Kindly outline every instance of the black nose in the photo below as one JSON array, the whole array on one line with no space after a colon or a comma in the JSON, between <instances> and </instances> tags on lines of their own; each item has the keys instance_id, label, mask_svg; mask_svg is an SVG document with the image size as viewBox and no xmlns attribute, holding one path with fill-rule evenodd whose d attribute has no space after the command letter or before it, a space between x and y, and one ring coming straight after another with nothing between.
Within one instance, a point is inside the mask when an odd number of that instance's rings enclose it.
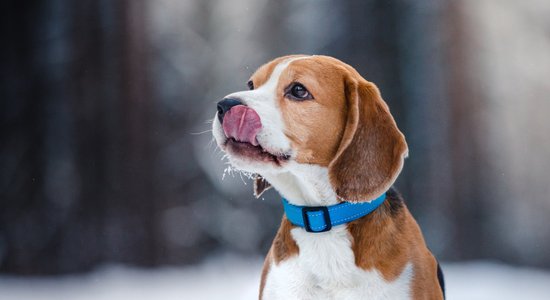
<instances>
[{"instance_id":1,"label":"black nose","mask_svg":"<svg viewBox=\"0 0 550 300\"><path fill-rule=\"evenodd\" d=\"M225 98L217 103L218 117L220 123L223 123L223 118L226 112L227 112L234 106L242 104L239 100L234 99L230 98Z\"/></svg>"}]
</instances>

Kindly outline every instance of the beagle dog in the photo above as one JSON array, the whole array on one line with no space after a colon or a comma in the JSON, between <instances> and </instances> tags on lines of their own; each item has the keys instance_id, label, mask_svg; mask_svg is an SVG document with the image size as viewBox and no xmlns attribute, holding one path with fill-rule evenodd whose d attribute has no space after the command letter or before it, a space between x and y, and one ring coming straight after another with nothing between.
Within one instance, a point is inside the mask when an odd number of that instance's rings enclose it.
<instances>
[{"instance_id":1,"label":"beagle dog","mask_svg":"<svg viewBox=\"0 0 550 300\"><path fill-rule=\"evenodd\" d=\"M443 276L436 260L427 247L420 229L403 202L402 198L392 187L403 166L408 147L377 87L365 79L352 67L332 57L322 56L292 55L278 58L260 67L252 76L248 84L249 90L228 94L217 106L218 110L213 122L213 134L218 145L227 155L230 163L237 169L254 175L254 193L257 198L268 188L273 187L282 195L285 213L264 264L259 292L259 299L444 299Z\"/></svg>"}]
</instances>

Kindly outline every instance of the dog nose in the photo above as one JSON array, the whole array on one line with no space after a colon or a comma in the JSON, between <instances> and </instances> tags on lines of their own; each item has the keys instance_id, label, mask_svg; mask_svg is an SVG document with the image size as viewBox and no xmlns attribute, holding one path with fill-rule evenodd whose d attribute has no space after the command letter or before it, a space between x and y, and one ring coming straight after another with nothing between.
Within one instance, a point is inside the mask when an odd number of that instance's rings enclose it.
<instances>
[{"instance_id":1,"label":"dog nose","mask_svg":"<svg viewBox=\"0 0 550 300\"><path fill-rule=\"evenodd\" d=\"M224 98L224 99L218 102L217 104L218 118L221 124L222 122L223 124L223 118L225 114L226 113L233 107L237 105L241 105L242 103L238 100L230 98Z\"/></svg>"}]
</instances>

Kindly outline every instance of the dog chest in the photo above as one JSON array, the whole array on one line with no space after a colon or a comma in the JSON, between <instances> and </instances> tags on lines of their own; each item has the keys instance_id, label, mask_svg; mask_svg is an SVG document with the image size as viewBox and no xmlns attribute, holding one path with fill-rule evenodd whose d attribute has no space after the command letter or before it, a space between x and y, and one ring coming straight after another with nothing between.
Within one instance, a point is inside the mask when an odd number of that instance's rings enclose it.
<instances>
[{"instance_id":1,"label":"dog chest","mask_svg":"<svg viewBox=\"0 0 550 300\"><path fill-rule=\"evenodd\" d=\"M292 229L291 233L299 248L299 254L276 264L271 265L267 277L263 295L264 300L277 299L410 299L410 286L413 270L411 263L407 264L399 277L390 282L386 281L377 269L365 270L357 267L351 245L351 237L345 226L338 226L327 232L314 234L306 232L300 228Z\"/></svg>"}]
</instances>

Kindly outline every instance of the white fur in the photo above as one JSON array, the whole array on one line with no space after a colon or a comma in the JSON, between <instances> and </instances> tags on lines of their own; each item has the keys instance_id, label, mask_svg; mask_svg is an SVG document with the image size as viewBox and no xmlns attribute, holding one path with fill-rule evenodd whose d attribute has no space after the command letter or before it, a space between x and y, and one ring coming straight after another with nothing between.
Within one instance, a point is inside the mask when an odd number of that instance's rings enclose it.
<instances>
[{"instance_id":1,"label":"white fur","mask_svg":"<svg viewBox=\"0 0 550 300\"><path fill-rule=\"evenodd\" d=\"M290 202L295 205L312 206L326 206L338 203L336 195L329 181L328 169L314 164L302 164L294 161L290 161L283 167L284 171L272 172L264 172L260 174Z\"/></svg>"},{"instance_id":2,"label":"white fur","mask_svg":"<svg viewBox=\"0 0 550 300\"><path fill-rule=\"evenodd\" d=\"M324 233L308 233L302 228L293 228L291 234L299 248L299 254L278 264L271 264L264 289L263 300L279 299L289 300L296 299L410 299L410 285L413 274L412 264L407 264L398 278L390 282L386 281L377 269L364 270L356 266L354 254L351 247L352 239L345 225L339 225ZM328 168L316 165L299 163L291 159L281 166L254 161L241 157L233 157L228 153L230 162L236 167L242 170L260 174L287 199L295 205L322 206L337 204L337 197L329 181ZM285 126L275 96L283 91L275 91L281 74L293 60L308 58L301 57L287 60L277 65L266 83L254 90L235 93L226 96L237 98L257 112L262 122L262 128L257 137L258 141L262 147L272 153L280 153L293 154L291 144L285 133ZM213 123L213 133L219 146L223 145L226 139L219 122L216 117Z\"/></svg>"},{"instance_id":3,"label":"white fur","mask_svg":"<svg viewBox=\"0 0 550 300\"><path fill-rule=\"evenodd\" d=\"M267 277L262 299L266 300L283 299L287 300L292 299L386 299L390 300L411 299L410 285L413 274L412 264L407 264L399 277L391 282L386 281L376 269L370 270L359 269L355 264L354 256L351 246L351 238L345 226L339 226L328 232L313 234L305 232L302 228L295 228L290 232L296 241L300 250L298 255L280 263L271 265Z\"/></svg>"}]
</instances>

